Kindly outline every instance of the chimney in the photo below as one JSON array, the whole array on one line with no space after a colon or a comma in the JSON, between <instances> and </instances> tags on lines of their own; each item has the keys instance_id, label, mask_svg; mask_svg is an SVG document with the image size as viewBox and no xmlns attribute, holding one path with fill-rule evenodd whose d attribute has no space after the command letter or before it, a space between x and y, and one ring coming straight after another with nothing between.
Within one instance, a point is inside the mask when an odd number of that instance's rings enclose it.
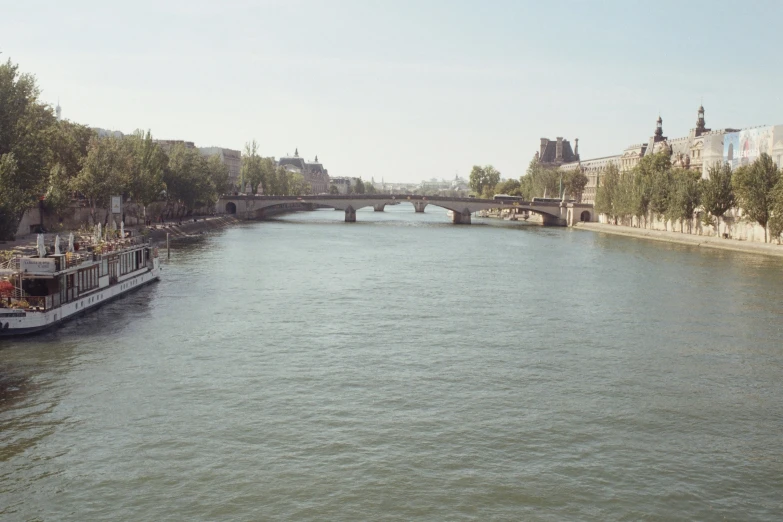
<instances>
[{"instance_id":1,"label":"chimney","mask_svg":"<svg viewBox=\"0 0 783 522\"><path fill-rule=\"evenodd\" d=\"M578 143L579 139L577 138L575 138L575 144L574 153L577 157L577 159L579 154L578 147Z\"/></svg>"},{"instance_id":2,"label":"chimney","mask_svg":"<svg viewBox=\"0 0 783 522\"><path fill-rule=\"evenodd\" d=\"M539 155L540 161L543 161L546 148L549 142L550 141L546 138L541 138L540 141L540 153Z\"/></svg>"},{"instance_id":3,"label":"chimney","mask_svg":"<svg viewBox=\"0 0 783 522\"><path fill-rule=\"evenodd\" d=\"M556 154L555 161L562 161L563 159L563 138L561 137L557 137L556 140L557 140L556 145Z\"/></svg>"}]
</instances>

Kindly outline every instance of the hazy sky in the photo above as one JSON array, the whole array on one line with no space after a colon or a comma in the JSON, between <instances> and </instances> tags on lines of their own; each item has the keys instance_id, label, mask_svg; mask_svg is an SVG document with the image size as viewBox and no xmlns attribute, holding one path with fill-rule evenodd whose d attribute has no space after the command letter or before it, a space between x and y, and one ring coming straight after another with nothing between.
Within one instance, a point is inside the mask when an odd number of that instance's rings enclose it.
<instances>
[{"instance_id":1,"label":"hazy sky","mask_svg":"<svg viewBox=\"0 0 783 522\"><path fill-rule=\"evenodd\" d=\"M64 117L89 125L130 132L137 128L150 129L155 137L240 149L246 141L256 138L264 155L280 157L297 149L310 161L316 153L332 174L401 181L468 174L472 165L493 163L507 178L523 174L542 137L580 138L580 153L584 159L620 153L625 146L648 139L660 111L668 137L683 136L694 126L698 107L703 98L708 128L741 127L783 123L783 67L778 60L783 42L778 25L783 16L783 2L723 1L581 2L349 0L221 1L66 1L0 0L0 58L11 60L37 76L44 100L62 105Z\"/></svg>"}]
</instances>

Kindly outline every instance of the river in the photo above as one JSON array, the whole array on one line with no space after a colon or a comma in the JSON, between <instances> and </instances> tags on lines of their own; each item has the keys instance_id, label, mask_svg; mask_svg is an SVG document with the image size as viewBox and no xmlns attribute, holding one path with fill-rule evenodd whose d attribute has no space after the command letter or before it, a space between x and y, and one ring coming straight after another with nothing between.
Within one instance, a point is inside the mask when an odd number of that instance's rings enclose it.
<instances>
[{"instance_id":1,"label":"river","mask_svg":"<svg viewBox=\"0 0 783 522\"><path fill-rule=\"evenodd\" d=\"M4 520L639 520L779 520L783 518L783 276L780 259L476 218L470 226L450 225L444 211L431 207L418 215L405 203L381 213L359 210L356 223L344 224L342 211L295 213L272 221L244 224L173 249L161 281L41 336L0 342L0 375L6 391L0 397L0 517Z\"/></svg>"}]
</instances>

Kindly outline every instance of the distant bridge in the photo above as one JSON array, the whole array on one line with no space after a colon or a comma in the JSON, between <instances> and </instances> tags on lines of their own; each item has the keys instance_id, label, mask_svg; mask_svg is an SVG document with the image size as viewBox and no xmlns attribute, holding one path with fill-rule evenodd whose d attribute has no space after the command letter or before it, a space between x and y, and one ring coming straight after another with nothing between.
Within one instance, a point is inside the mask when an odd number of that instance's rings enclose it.
<instances>
[{"instance_id":1,"label":"distant bridge","mask_svg":"<svg viewBox=\"0 0 783 522\"><path fill-rule=\"evenodd\" d=\"M588 204L561 202L539 202L509 201L489 199L390 194L359 195L272 196L248 195L222 195L217 205L218 211L236 215L243 219L263 219L271 212L277 213L288 210L293 211L329 207L345 211L345 222L356 222L356 210L367 207L373 207L375 211L383 211L385 206L409 201L417 212L424 212L426 205L434 205L452 211L452 222L456 224L471 224L471 213L483 210L502 209L517 209L539 214L544 225L563 226L571 226L580 221L596 221L593 205Z\"/></svg>"}]
</instances>

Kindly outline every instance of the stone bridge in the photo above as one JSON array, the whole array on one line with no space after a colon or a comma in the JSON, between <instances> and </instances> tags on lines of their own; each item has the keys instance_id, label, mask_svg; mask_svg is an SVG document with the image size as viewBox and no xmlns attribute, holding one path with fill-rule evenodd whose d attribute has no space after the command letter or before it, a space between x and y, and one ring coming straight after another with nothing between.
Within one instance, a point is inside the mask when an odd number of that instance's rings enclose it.
<instances>
[{"instance_id":1,"label":"stone bridge","mask_svg":"<svg viewBox=\"0 0 783 522\"><path fill-rule=\"evenodd\" d=\"M222 195L217 205L217 210L221 213L234 214L243 219L264 219L268 214L288 211L311 210L325 207L344 210L346 222L356 222L356 210L367 207L373 207L375 211L383 211L385 206L408 202L412 204L416 212L424 212L426 205L434 205L451 211L452 222L456 224L471 224L471 213L483 210L502 209L516 209L541 215L543 225L558 226L570 226L581 221L596 221L593 205L567 202L539 202L509 201L490 199L384 194L371 195L337 195L291 196Z\"/></svg>"}]
</instances>

